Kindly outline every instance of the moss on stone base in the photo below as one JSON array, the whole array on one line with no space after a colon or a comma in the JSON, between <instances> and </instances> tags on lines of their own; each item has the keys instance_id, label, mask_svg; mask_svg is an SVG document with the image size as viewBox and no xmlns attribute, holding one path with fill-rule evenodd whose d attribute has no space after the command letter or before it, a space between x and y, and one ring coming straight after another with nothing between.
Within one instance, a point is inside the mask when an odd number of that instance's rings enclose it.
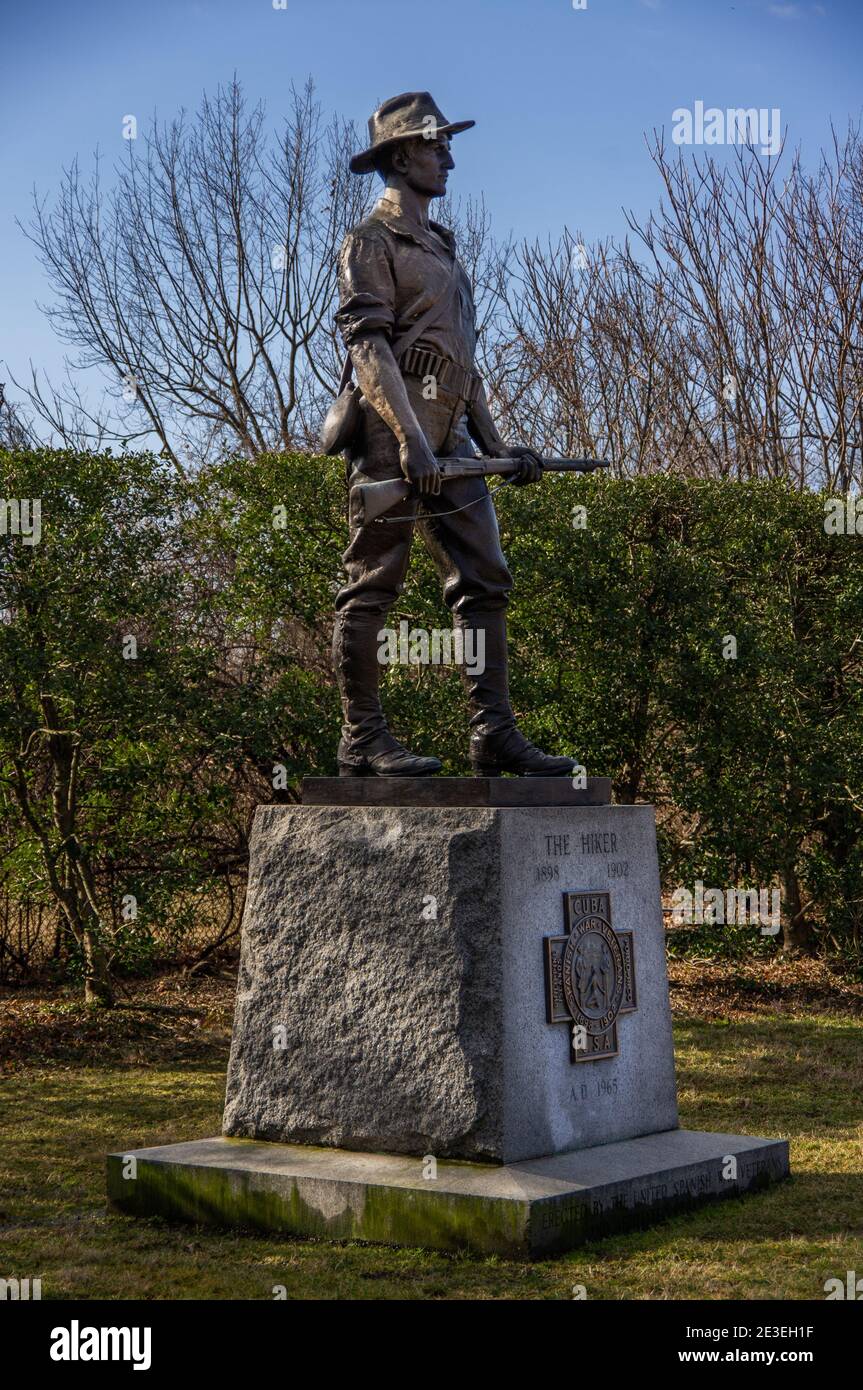
<instances>
[{"instance_id":1,"label":"moss on stone base","mask_svg":"<svg viewBox=\"0 0 863 1390\"><path fill-rule=\"evenodd\" d=\"M469 1250L527 1258L527 1240L528 1203L383 1185L329 1181L305 1177L272 1179L269 1175L221 1167L195 1166L138 1159L136 1178L123 1178L123 1156L111 1155L108 1160L108 1197L120 1209L132 1215L155 1215L203 1224L226 1225L331 1240L357 1240L449 1250Z\"/></svg>"}]
</instances>

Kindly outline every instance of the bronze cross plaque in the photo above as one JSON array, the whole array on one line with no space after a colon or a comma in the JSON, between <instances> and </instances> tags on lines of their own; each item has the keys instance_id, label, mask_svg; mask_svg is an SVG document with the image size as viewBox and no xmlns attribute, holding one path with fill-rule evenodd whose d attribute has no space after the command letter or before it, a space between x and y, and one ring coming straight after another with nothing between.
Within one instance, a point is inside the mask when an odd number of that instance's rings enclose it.
<instances>
[{"instance_id":1,"label":"bronze cross plaque","mask_svg":"<svg viewBox=\"0 0 863 1390\"><path fill-rule=\"evenodd\" d=\"M544 938L547 1016L548 1023L566 1022L571 1025L571 1063L605 1059L618 1055L617 1017L637 1009L633 932L614 932L611 922L611 893L584 890L563 893L566 935Z\"/></svg>"}]
</instances>

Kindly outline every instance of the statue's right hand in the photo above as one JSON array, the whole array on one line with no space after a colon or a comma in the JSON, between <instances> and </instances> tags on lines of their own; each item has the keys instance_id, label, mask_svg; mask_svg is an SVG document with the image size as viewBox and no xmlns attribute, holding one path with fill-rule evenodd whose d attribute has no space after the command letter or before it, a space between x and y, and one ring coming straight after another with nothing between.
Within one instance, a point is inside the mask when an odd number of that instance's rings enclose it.
<instances>
[{"instance_id":1,"label":"statue's right hand","mask_svg":"<svg viewBox=\"0 0 863 1390\"><path fill-rule=\"evenodd\" d=\"M436 495L440 492L441 476L437 461L423 435L409 437L400 447L399 452L401 470L406 480L412 484L421 495Z\"/></svg>"}]
</instances>

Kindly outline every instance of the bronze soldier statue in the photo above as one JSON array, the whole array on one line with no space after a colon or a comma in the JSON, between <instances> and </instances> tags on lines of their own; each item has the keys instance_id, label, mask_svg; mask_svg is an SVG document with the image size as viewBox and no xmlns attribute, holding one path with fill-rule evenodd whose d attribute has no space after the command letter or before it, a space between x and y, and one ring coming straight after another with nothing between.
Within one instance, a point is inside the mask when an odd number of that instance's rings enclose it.
<instances>
[{"instance_id":1,"label":"bronze soldier statue","mask_svg":"<svg viewBox=\"0 0 863 1390\"><path fill-rule=\"evenodd\" d=\"M389 733L379 696L379 633L404 586L414 525L418 527L441 575L444 596L467 649L477 652L480 629L486 658L483 670L460 667L470 706L470 761L475 774L566 775L576 766L571 758L548 756L518 730L508 694L506 610L512 579L501 548L495 511L484 477L441 478L437 458L475 456L472 440L486 457L517 460L517 483L530 483L542 475L542 461L531 448L505 445L493 423L482 382L474 371L475 311L471 282L456 256L453 233L427 216L431 199L444 196L452 168L451 137L476 122L448 122L427 92L410 92L388 99L369 119L369 147L350 161L353 174L377 172L386 188L370 215L346 236L339 257L340 308L335 318L349 354L343 386L354 372L358 386L338 399L353 409L354 421L333 452L344 447L351 464L350 485L403 477L413 485L412 495L384 521L352 521L349 547L343 557L347 580L336 600L334 659L345 717L337 757L341 775L420 775L440 771L439 759L414 755Z\"/></svg>"}]
</instances>

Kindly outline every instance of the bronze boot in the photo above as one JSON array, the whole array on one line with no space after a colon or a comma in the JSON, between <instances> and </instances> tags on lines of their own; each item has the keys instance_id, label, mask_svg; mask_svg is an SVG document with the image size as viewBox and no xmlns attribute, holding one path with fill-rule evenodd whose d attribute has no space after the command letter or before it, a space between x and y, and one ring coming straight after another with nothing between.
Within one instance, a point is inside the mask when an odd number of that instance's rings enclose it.
<instances>
[{"instance_id":1,"label":"bronze boot","mask_svg":"<svg viewBox=\"0 0 863 1390\"><path fill-rule=\"evenodd\" d=\"M401 745L388 730L379 695L380 663L378 659L378 634L385 622L379 615L348 611L337 615L333 639L333 658L341 695L344 721L337 755L340 776L424 776L440 771L442 764L437 758L415 755Z\"/></svg>"},{"instance_id":2,"label":"bronze boot","mask_svg":"<svg viewBox=\"0 0 863 1390\"><path fill-rule=\"evenodd\" d=\"M470 762L475 776L498 776L505 772L523 776L569 776L577 765L570 757L548 755L532 743L518 730L509 700L506 625L506 609L497 610L456 615L456 624L463 634L463 658L460 670L467 691L471 715ZM471 657L472 665L468 665L466 657Z\"/></svg>"}]
</instances>

